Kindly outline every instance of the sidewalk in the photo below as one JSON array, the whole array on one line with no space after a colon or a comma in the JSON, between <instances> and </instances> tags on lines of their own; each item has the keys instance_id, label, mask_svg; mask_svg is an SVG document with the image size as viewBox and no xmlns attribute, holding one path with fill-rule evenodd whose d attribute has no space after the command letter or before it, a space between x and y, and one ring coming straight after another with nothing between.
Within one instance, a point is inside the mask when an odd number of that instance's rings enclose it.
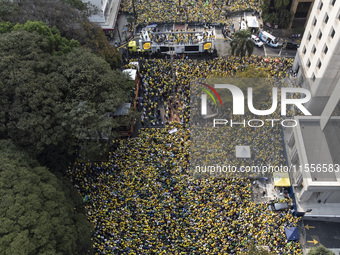
<instances>
[{"instance_id":1,"label":"sidewalk","mask_svg":"<svg viewBox=\"0 0 340 255\"><path fill-rule=\"evenodd\" d=\"M127 20L128 16L129 15L123 14L119 14L116 24L114 32L113 41L114 43L117 42L119 46L120 45L127 41L126 40L126 39L130 33L128 31L124 32L123 31L124 28L129 24Z\"/></svg>"}]
</instances>

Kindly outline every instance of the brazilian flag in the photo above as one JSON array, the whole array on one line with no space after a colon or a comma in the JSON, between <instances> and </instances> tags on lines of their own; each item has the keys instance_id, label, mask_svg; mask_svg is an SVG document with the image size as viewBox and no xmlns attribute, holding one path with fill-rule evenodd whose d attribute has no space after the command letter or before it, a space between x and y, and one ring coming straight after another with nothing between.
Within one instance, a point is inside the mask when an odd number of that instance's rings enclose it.
<instances>
[{"instance_id":1,"label":"brazilian flag","mask_svg":"<svg viewBox=\"0 0 340 255\"><path fill-rule=\"evenodd\" d=\"M207 0L204 6L205 7L207 7L209 3L209 1Z\"/></svg>"},{"instance_id":2,"label":"brazilian flag","mask_svg":"<svg viewBox=\"0 0 340 255\"><path fill-rule=\"evenodd\" d=\"M89 197L88 195L85 195L83 199L83 203L86 203L88 201Z\"/></svg>"}]
</instances>

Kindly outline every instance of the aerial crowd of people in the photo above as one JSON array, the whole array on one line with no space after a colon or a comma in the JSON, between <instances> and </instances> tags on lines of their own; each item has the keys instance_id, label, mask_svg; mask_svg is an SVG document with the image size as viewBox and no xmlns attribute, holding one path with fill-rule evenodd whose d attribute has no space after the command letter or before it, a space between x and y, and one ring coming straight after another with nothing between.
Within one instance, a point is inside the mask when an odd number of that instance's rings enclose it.
<instances>
[{"instance_id":1,"label":"aerial crowd of people","mask_svg":"<svg viewBox=\"0 0 340 255\"><path fill-rule=\"evenodd\" d=\"M159 44L172 42L178 44L195 44L206 41L210 41L214 40L215 36L212 31L208 31L200 32L199 31L195 32L194 29L189 29L191 30L187 31L181 33L181 31L166 31L166 33L158 34L154 36L150 35L150 39L154 42Z\"/></svg>"},{"instance_id":2,"label":"aerial crowd of people","mask_svg":"<svg viewBox=\"0 0 340 255\"><path fill-rule=\"evenodd\" d=\"M251 184L249 178L194 178L186 171L189 162L190 130L176 122L172 122L164 129L147 128L141 130L138 138L118 141L116 145L118 149L110 154L110 160L106 162L90 163L77 162L70 170L75 185L83 195L88 194L89 198L85 205L89 220L95 225L94 244L97 254L244 254L253 242L258 246L268 246L270 250L279 254L302 254L299 243L286 241L284 226L296 226L298 220L290 211L276 212L268 210L268 205L264 203L257 204L251 201ZM177 133L169 134L169 129L177 128Z\"/></svg>"},{"instance_id":3,"label":"aerial crowd of people","mask_svg":"<svg viewBox=\"0 0 340 255\"><path fill-rule=\"evenodd\" d=\"M212 160L216 155L232 165L265 163L274 165L285 164L280 127L269 127L257 128L240 126L233 128L214 129L210 127L197 126L192 122L191 117L196 107L192 104L191 85L193 80L214 77L237 77L251 68L264 70L270 79L282 79L290 74L292 60L283 58L264 58L260 56L243 57L227 56L208 60L176 59L172 62L166 59L146 59L142 58L130 61L139 63L141 81L138 107L141 112L141 128L136 138L113 140L114 145L108 160L104 162L86 162L78 161L68 169L70 177L81 195L86 197L85 206L89 221L93 223L95 229L93 239L96 254L245 254L251 245L262 246L276 254L303 254L299 242L287 241L284 230L285 226L297 226L299 219L293 215L291 209L279 212L269 210L267 203L254 203L252 199L252 182L248 175L243 178L231 175L196 175L192 166L193 156L201 155L205 161ZM247 145L251 146L254 157L243 162L235 158L235 145ZM290 206L293 200L286 199ZM131 64L123 68L134 68Z\"/></svg>"},{"instance_id":4,"label":"aerial crowd of people","mask_svg":"<svg viewBox=\"0 0 340 255\"><path fill-rule=\"evenodd\" d=\"M187 1L183 0L169 1L163 0L159 1L141 0L123 0L121 6L121 10L128 13L132 14L136 13L137 19L136 24L164 23L183 22L187 22L192 23L196 22L201 23L225 23L226 19L226 14L232 12L251 10L259 10L261 4L259 0L230 0L226 1L210 0L197 0Z\"/></svg>"}]
</instances>

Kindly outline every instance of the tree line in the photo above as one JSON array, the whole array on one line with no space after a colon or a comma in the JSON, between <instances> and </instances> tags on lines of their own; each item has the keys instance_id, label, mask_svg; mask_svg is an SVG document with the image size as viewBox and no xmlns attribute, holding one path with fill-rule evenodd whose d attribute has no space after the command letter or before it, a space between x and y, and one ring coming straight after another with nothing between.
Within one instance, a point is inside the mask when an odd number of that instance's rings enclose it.
<instances>
[{"instance_id":1,"label":"tree line","mask_svg":"<svg viewBox=\"0 0 340 255\"><path fill-rule=\"evenodd\" d=\"M79 0L12 0L0 0L0 182L1 206L0 249L2 254L92 254L91 236L93 228L86 218L81 199L65 174L68 163L78 156L89 158L95 154L105 154L108 148L107 144L102 142L104 137L111 139L116 135L111 130L121 124L119 120L107 116L128 100L133 83L120 70L121 58L117 50L107 40L101 28L88 21L89 8Z\"/></svg>"}]
</instances>

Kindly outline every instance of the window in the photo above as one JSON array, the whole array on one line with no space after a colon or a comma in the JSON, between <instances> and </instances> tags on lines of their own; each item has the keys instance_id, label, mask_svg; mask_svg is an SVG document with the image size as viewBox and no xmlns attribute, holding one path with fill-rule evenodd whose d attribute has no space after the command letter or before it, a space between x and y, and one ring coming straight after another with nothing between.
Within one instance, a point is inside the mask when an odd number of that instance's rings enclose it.
<instances>
[{"instance_id":1,"label":"window","mask_svg":"<svg viewBox=\"0 0 340 255\"><path fill-rule=\"evenodd\" d=\"M324 47L323 53L326 54L327 54L328 50L328 48L326 44Z\"/></svg>"},{"instance_id":2,"label":"window","mask_svg":"<svg viewBox=\"0 0 340 255\"><path fill-rule=\"evenodd\" d=\"M327 13L326 12L324 19L324 22L326 25L329 19L329 17Z\"/></svg>"},{"instance_id":3,"label":"window","mask_svg":"<svg viewBox=\"0 0 340 255\"><path fill-rule=\"evenodd\" d=\"M317 20L314 16L313 23L312 22L313 26L316 26Z\"/></svg>"},{"instance_id":4,"label":"window","mask_svg":"<svg viewBox=\"0 0 340 255\"><path fill-rule=\"evenodd\" d=\"M323 51L323 53L327 54L328 49L327 45Z\"/></svg>"},{"instance_id":5,"label":"window","mask_svg":"<svg viewBox=\"0 0 340 255\"><path fill-rule=\"evenodd\" d=\"M316 50L316 48L317 47L313 46L312 51L313 54L315 54Z\"/></svg>"},{"instance_id":6,"label":"window","mask_svg":"<svg viewBox=\"0 0 340 255\"><path fill-rule=\"evenodd\" d=\"M311 37L311 33L309 33L307 39L309 41L310 41L312 36Z\"/></svg>"},{"instance_id":7,"label":"window","mask_svg":"<svg viewBox=\"0 0 340 255\"><path fill-rule=\"evenodd\" d=\"M334 38L335 32L334 28L332 28L330 35L331 38Z\"/></svg>"},{"instance_id":8,"label":"window","mask_svg":"<svg viewBox=\"0 0 340 255\"><path fill-rule=\"evenodd\" d=\"M318 60L317 66L319 70L321 68L322 64L320 60Z\"/></svg>"},{"instance_id":9,"label":"window","mask_svg":"<svg viewBox=\"0 0 340 255\"><path fill-rule=\"evenodd\" d=\"M318 38L320 41L322 37L322 33L321 30L319 30L318 34Z\"/></svg>"},{"instance_id":10,"label":"window","mask_svg":"<svg viewBox=\"0 0 340 255\"><path fill-rule=\"evenodd\" d=\"M321 2L320 1L319 8L317 9L322 10L323 4L323 2Z\"/></svg>"},{"instance_id":11,"label":"window","mask_svg":"<svg viewBox=\"0 0 340 255\"><path fill-rule=\"evenodd\" d=\"M304 46L302 53L305 54L306 52L306 47Z\"/></svg>"},{"instance_id":12,"label":"window","mask_svg":"<svg viewBox=\"0 0 340 255\"><path fill-rule=\"evenodd\" d=\"M334 7L336 0L332 0L331 3L332 7L333 5Z\"/></svg>"},{"instance_id":13,"label":"window","mask_svg":"<svg viewBox=\"0 0 340 255\"><path fill-rule=\"evenodd\" d=\"M311 63L309 59L308 58L307 65L308 69L311 65Z\"/></svg>"}]
</instances>

